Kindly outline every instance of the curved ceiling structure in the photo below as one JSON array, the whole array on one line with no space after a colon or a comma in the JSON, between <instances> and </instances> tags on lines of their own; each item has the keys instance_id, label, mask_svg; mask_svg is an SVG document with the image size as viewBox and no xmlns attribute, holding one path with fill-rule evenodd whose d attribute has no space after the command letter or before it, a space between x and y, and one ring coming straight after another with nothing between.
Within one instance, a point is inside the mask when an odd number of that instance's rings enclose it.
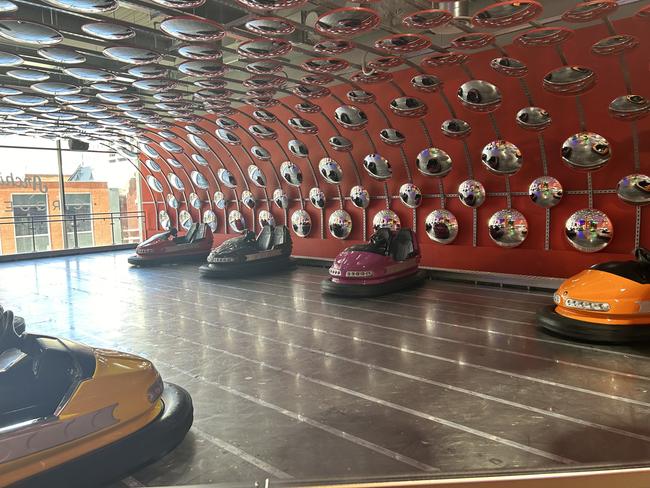
<instances>
[{"instance_id":1,"label":"curved ceiling structure","mask_svg":"<svg viewBox=\"0 0 650 488\"><path fill-rule=\"evenodd\" d=\"M649 238L648 216L641 211L650 198L650 144L639 135L650 131L647 79L650 30L647 2L637 0L570 2L507 1L407 2L392 0L357 2L313 0L94 0L14 0L15 11L5 11L0 19L0 133L101 141L136 162L142 176L150 230L205 221L219 234L233 233L271 221L288 223L297 237L324 239L319 249L298 243L299 255L330 256L340 246L339 239L365 239L372 228L405 226L416 229L425 251L424 264L546 274L550 265L584 267L596 250L622 255ZM540 262L530 264L533 251L550 251ZM511 259L515 246L522 251Z\"/></svg>"}]
</instances>

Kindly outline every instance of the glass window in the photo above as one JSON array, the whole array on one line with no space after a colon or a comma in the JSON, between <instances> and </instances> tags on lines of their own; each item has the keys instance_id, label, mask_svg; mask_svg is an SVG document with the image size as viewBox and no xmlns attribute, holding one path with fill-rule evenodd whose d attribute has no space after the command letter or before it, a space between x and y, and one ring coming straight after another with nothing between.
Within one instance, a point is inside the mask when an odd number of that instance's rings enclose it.
<instances>
[{"instance_id":1,"label":"glass window","mask_svg":"<svg viewBox=\"0 0 650 488\"><path fill-rule=\"evenodd\" d=\"M66 193L66 201L65 205L66 211L66 220L65 224L68 237L68 244L70 247L76 245L76 247L90 247L94 245L93 232L92 210L91 193ZM75 243L75 227L77 235L77 240Z\"/></svg>"},{"instance_id":2,"label":"glass window","mask_svg":"<svg viewBox=\"0 0 650 488\"><path fill-rule=\"evenodd\" d=\"M12 197L12 206L14 221L14 228L16 244L16 253L46 251L50 249L50 242L49 227L47 221L48 208L47 205L47 196L44 194L14 194Z\"/></svg>"}]
</instances>

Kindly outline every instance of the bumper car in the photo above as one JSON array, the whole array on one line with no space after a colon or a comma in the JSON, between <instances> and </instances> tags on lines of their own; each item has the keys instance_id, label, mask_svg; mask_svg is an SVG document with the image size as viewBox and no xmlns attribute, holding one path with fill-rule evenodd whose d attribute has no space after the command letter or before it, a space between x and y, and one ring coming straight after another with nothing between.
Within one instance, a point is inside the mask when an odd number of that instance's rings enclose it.
<instances>
[{"instance_id":1,"label":"bumper car","mask_svg":"<svg viewBox=\"0 0 650 488\"><path fill-rule=\"evenodd\" d=\"M288 269L291 264L290 256L292 251L292 240L288 229L285 225L273 227L265 224L257 236L251 231L247 231L241 236L227 240L210 253L205 264L200 267L200 276L216 278L232 278L280 271Z\"/></svg>"},{"instance_id":2,"label":"bumper car","mask_svg":"<svg viewBox=\"0 0 650 488\"><path fill-rule=\"evenodd\" d=\"M0 486L15 488L50 487L80 487L100 486L120 478L169 452L184 438L193 421L193 406L189 394L177 386L164 383L151 363L139 357L119 352L91 348L74 342L52 337L25 333L25 323L0 307Z\"/></svg>"},{"instance_id":3,"label":"bumper car","mask_svg":"<svg viewBox=\"0 0 650 488\"><path fill-rule=\"evenodd\" d=\"M554 333L576 339L592 342L624 343L650 339L650 251L638 248L635 253L636 260L611 262L598 264L566 280L554 294L555 306L549 306L538 314L538 321L543 328Z\"/></svg>"},{"instance_id":4,"label":"bumper car","mask_svg":"<svg viewBox=\"0 0 650 488\"><path fill-rule=\"evenodd\" d=\"M330 278L321 283L321 291L327 294L360 297L371 297L398 291L421 284L426 277L426 272L418 269L420 258L419 247L414 233L409 229L402 229L394 232L383 227L373 234L368 244L356 245L347 248L338 255L329 270Z\"/></svg>"},{"instance_id":5,"label":"bumper car","mask_svg":"<svg viewBox=\"0 0 650 488\"><path fill-rule=\"evenodd\" d=\"M185 235L177 236L177 231L174 227L168 231L154 235L137 246L135 255L128 257L129 263L136 266L148 266L175 263L187 261L202 261L209 255L213 243L212 232L208 224L193 223Z\"/></svg>"}]
</instances>

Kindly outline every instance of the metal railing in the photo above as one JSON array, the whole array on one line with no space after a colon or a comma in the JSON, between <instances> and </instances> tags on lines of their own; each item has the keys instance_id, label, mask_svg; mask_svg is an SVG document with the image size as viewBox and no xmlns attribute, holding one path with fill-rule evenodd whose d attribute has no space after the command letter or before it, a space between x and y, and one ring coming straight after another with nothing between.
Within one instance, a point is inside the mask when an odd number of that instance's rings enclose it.
<instances>
[{"instance_id":1,"label":"metal railing","mask_svg":"<svg viewBox=\"0 0 650 488\"><path fill-rule=\"evenodd\" d=\"M83 247L92 247L104 245L131 244L138 243L141 239L141 233L145 226L145 211L129 211L127 212L79 213L71 214L52 214L40 216L20 216L0 217L0 255L9 254L5 248L9 233L17 248L18 238L27 238L31 239L32 248L30 252L37 252L37 238L48 235L50 244L47 250L66 249L73 249ZM110 242L106 241L98 243L98 237L102 235L100 230L94 223L108 222L110 226ZM52 241L52 237L58 234L52 231L52 224L61 224L61 246L55 245ZM93 246L80 246L80 234L93 234ZM15 234L18 227L27 225L27 233ZM8 233L3 231L7 226L11 226L13 232ZM47 226L47 234L38 231L43 228L43 224ZM129 225L135 220L135 225Z\"/></svg>"}]
</instances>

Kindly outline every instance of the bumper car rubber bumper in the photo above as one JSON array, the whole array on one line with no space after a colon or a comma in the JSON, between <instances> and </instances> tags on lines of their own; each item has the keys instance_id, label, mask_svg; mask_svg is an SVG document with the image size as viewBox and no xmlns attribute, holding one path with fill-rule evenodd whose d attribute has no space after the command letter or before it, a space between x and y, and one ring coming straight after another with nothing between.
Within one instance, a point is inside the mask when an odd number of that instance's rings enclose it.
<instances>
[{"instance_id":1,"label":"bumper car rubber bumper","mask_svg":"<svg viewBox=\"0 0 650 488\"><path fill-rule=\"evenodd\" d=\"M626 343L650 340L650 324L644 325L611 325L588 322L581 321L563 316L555 312L555 305L547 307L537 314L537 319L542 328L555 334L587 342L608 343Z\"/></svg>"},{"instance_id":2,"label":"bumper car rubber bumper","mask_svg":"<svg viewBox=\"0 0 650 488\"><path fill-rule=\"evenodd\" d=\"M220 279L235 278L271 273L275 273L288 270L293 269L295 263L287 256L281 256L276 258L238 263L207 263L200 266L199 270L200 276L210 278Z\"/></svg>"},{"instance_id":3,"label":"bumper car rubber bumper","mask_svg":"<svg viewBox=\"0 0 650 488\"><path fill-rule=\"evenodd\" d=\"M155 257L146 257L146 258L136 254L132 255L128 258L128 263L135 266L152 266L185 262L199 261L203 261L207 258L209 251L204 251L206 252L184 255L175 255Z\"/></svg>"},{"instance_id":4,"label":"bumper car rubber bumper","mask_svg":"<svg viewBox=\"0 0 650 488\"><path fill-rule=\"evenodd\" d=\"M174 384L166 383L162 398L164 405L164 410L156 419L138 431L117 441L63 464L10 485L10 488L26 488L53 487L80 488L94 486L101 486L120 479L137 469L162 457L173 449L183 440L193 421L193 405L189 393Z\"/></svg>"},{"instance_id":5,"label":"bumper car rubber bumper","mask_svg":"<svg viewBox=\"0 0 650 488\"><path fill-rule=\"evenodd\" d=\"M427 278L427 272L419 269L416 273L382 283L366 285L360 284L336 283L330 278L321 282L321 290L324 294L354 297L373 297L400 291L420 285Z\"/></svg>"}]
</instances>

